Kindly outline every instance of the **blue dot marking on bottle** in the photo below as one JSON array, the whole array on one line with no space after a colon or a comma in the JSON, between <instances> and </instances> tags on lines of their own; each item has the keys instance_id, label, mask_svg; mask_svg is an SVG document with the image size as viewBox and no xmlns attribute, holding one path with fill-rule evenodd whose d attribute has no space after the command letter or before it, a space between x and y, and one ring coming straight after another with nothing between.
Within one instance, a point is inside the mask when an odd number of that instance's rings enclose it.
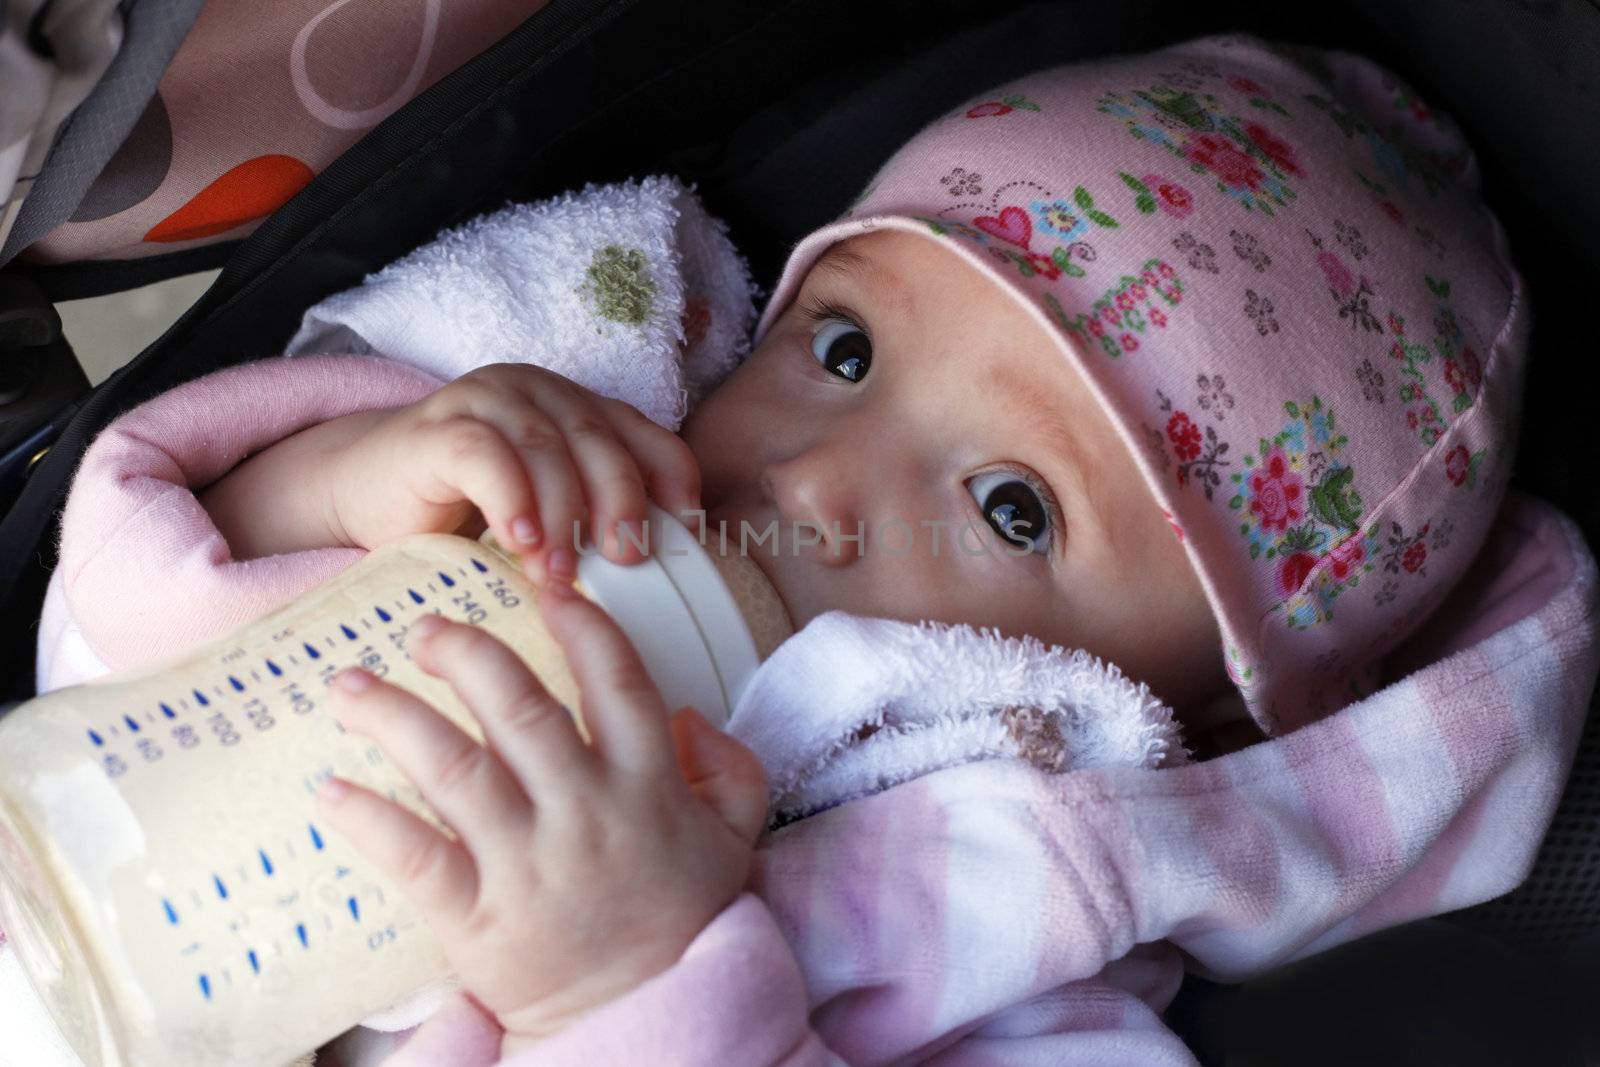
<instances>
[{"instance_id":1,"label":"blue dot marking on bottle","mask_svg":"<svg viewBox=\"0 0 1600 1067\"><path fill-rule=\"evenodd\" d=\"M244 691L245 687L243 683L233 675L229 675L229 680L235 691Z\"/></svg>"},{"instance_id":2,"label":"blue dot marking on bottle","mask_svg":"<svg viewBox=\"0 0 1600 1067\"><path fill-rule=\"evenodd\" d=\"M274 874L274 869L270 859L263 849L258 849L258 855L265 875L270 876Z\"/></svg>"},{"instance_id":3,"label":"blue dot marking on bottle","mask_svg":"<svg viewBox=\"0 0 1600 1067\"><path fill-rule=\"evenodd\" d=\"M248 961L252 969L253 973L260 974L260 969L257 953L252 948L247 954Z\"/></svg>"},{"instance_id":4,"label":"blue dot marking on bottle","mask_svg":"<svg viewBox=\"0 0 1600 1067\"><path fill-rule=\"evenodd\" d=\"M209 979L207 975L203 973L198 978L200 988L204 996L207 1000L211 1000L211 988Z\"/></svg>"},{"instance_id":5,"label":"blue dot marking on bottle","mask_svg":"<svg viewBox=\"0 0 1600 1067\"><path fill-rule=\"evenodd\" d=\"M220 898L225 900L228 896L228 891L220 876L214 873L213 877L215 887Z\"/></svg>"},{"instance_id":6,"label":"blue dot marking on bottle","mask_svg":"<svg viewBox=\"0 0 1600 1067\"><path fill-rule=\"evenodd\" d=\"M172 710L168 704L164 702L160 702L160 707L165 717L169 719L176 719L176 712Z\"/></svg>"},{"instance_id":7,"label":"blue dot marking on bottle","mask_svg":"<svg viewBox=\"0 0 1600 1067\"><path fill-rule=\"evenodd\" d=\"M209 701L197 688L191 691L201 706L209 706Z\"/></svg>"},{"instance_id":8,"label":"blue dot marking on bottle","mask_svg":"<svg viewBox=\"0 0 1600 1067\"><path fill-rule=\"evenodd\" d=\"M129 715L124 714L124 721L132 732L138 732L140 728L136 720L135 720Z\"/></svg>"},{"instance_id":9,"label":"blue dot marking on bottle","mask_svg":"<svg viewBox=\"0 0 1600 1067\"><path fill-rule=\"evenodd\" d=\"M314 846L318 850L322 850L324 846L323 838L314 824L308 824L311 840Z\"/></svg>"},{"instance_id":10,"label":"blue dot marking on bottle","mask_svg":"<svg viewBox=\"0 0 1600 1067\"><path fill-rule=\"evenodd\" d=\"M320 658L320 653L307 642L303 642L303 646L310 657L314 659Z\"/></svg>"},{"instance_id":11,"label":"blue dot marking on bottle","mask_svg":"<svg viewBox=\"0 0 1600 1067\"><path fill-rule=\"evenodd\" d=\"M175 908L168 898L163 897L162 901L165 913L170 924L176 925L179 921Z\"/></svg>"},{"instance_id":12,"label":"blue dot marking on bottle","mask_svg":"<svg viewBox=\"0 0 1600 1067\"><path fill-rule=\"evenodd\" d=\"M472 558L471 561L475 568L481 573L487 572L488 568L476 558Z\"/></svg>"},{"instance_id":13,"label":"blue dot marking on bottle","mask_svg":"<svg viewBox=\"0 0 1600 1067\"><path fill-rule=\"evenodd\" d=\"M355 896L350 896L347 901L348 908L353 920L359 921L359 910L358 901Z\"/></svg>"},{"instance_id":14,"label":"blue dot marking on bottle","mask_svg":"<svg viewBox=\"0 0 1600 1067\"><path fill-rule=\"evenodd\" d=\"M408 592L415 603L420 604L425 602L424 598L413 589L408 588Z\"/></svg>"},{"instance_id":15,"label":"blue dot marking on bottle","mask_svg":"<svg viewBox=\"0 0 1600 1067\"><path fill-rule=\"evenodd\" d=\"M281 676L282 670L274 662L268 659L265 662L274 676Z\"/></svg>"},{"instance_id":16,"label":"blue dot marking on bottle","mask_svg":"<svg viewBox=\"0 0 1600 1067\"><path fill-rule=\"evenodd\" d=\"M442 571L437 572L439 577L447 587L452 587L455 585L455 581Z\"/></svg>"},{"instance_id":17,"label":"blue dot marking on bottle","mask_svg":"<svg viewBox=\"0 0 1600 1067\"><path fill-rule=\"evenodd\" d=\"M88 729L87 733L93 744L97 746L104 746L104 739L98 732L92 729Z\"/></svg>"},{"instance_id":18,"label":"blue dot marking on bottle","mask_svg":"<svg viewBox=\"0 0 1600 1067\"><path fill-rule=\"evenodd\" d=\"M298 938L303 947L308 947L308 937L306 928L304 923L297 923L295 930Z\"/></svg>"},{"instance_id":19,"label":"blue dot marking on bottle","mask_svg":"<svg viewBox=\"0 0 1600 1067\"><path fill-rule=\"evenodd\" d=\"M391 621L391 616L383 608L375 606L375 611L381 621L387 622Z\"/></svg>"},{"instance_id":20,"label":"blue dot marking on bottle","mask_svg":"<svg viewBox=\"0 0 1600 1067\"><path fill-rule=\"evenodd\" d=\"M357 633L351 629L348 625L341 623L341 630L348 640L353 640L357 639Z\"/></svg>"}]
</instances>

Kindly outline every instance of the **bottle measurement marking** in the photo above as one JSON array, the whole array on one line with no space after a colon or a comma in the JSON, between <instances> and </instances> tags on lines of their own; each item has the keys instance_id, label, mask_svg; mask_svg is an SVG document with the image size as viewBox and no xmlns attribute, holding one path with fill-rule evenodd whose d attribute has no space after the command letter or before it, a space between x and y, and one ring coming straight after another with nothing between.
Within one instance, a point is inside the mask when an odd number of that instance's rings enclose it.
<instances>
[{"instance_id":1,"label":"bottle measurement marking","mask_svg":"<svg viewBox=\"0 0 1600 1067\"><path fill-rule=\"evenodd\" d=\"M211 709L215 699L248 692L250 688L239 676L244 673L253 683L262 684L262 673L254 667L238 666L225 676L227 688L220 684L192 687L188 696L157 702L161 719L151 710L122 712L120 721L85 730L93 747L108 748L108 739L121 739L124 726L131 738L144 732L136 713L147 723L174 722L173 737L183 749L200 744L192 726L176 722L197 709ZM205 1001L214 1001L224 986L233 987L231 969L223 966L195 972L197 988ZM321 920L324 930L335 930L333 916L320 910L295 922L292 927L303 951L312 948L307 920ZM493 579L483 594L508 609L521 603L502 579ZM390 943L414 922L368 932L365 942L371 951ZM210 721L222 744L236 743L240 736L223 717L224 709L210 711ZM258 729L268 729L274 722L260 698L253 698L242 705ZM384 624L411 610L403 598L395 599L392 612L375 603L371 611ZM488 616L469 594L455 599L474 626ZM276 876L279 866L264 846L257 846L255 859L267 879ZM217 900L231 907L235 896L217 870L210 875ZM286 691L296 712L311 711L315 706L291 680ZM352 925L362 922L362 903L358 894L348 894L342 903ZM162 753L152 738L134 737L146 763L160 760ZM182 926L183 917L170 897L161 896L161 910L169 926ZM129 765L113 752L107 752L101 764L113 778L125 772ZM306 831L314 853L326 852L327 843L315 823L307 822ZM244 957L254 975L262 974L263 960L255 947L247 946ZM291 840L283 839L273 852L292 861L300 857ZM361 665L387 667L371 645L362 650ZM286 670L270 656L262 656L261 663L273 678L283 678ZM248 885L250 862L240 862L231 867L239 883ZM342 621L337 626L347 642L360 640L364 634ZM305 654L315 661L324 658L312 638L300 641ZM428 605L430 599L408 585L404 591L414 606ZM178 952L185 957L202 953L202 942L190 939ZM299 889L276 899L278 907L293 907L301 898ZM247 915L229 920L229 930L237 935L250 925ZM193 887L187 893L196 913L204 910L202 894ZM447 590L456 588L459 582L441 569L435 575ZM370 896L380 911L387 901L380 889L373 885ZM271 955L281 959L285 955L280 940L270 939ZM490 574L492 570L479 559L468 557L478 574ZM443 595L431 579L421 586L434 597ZM328 650L338 647L335 636L323 636L320 641ZM403 655L403 630L389 635ZM357 620L364 632L374 628L370 618L361 615ZM330 664L319 675L326 685L336 671ZM240 649L223 657L227 664L245 654ZM296 667L302 663L294 653L282 653ZM340 865L335 876L341 879L352 872ZM216 729L219 718L224 729Z\"/></svg>"},{"instance_id":2,"label":"bottle measurement marking","mask_svg":"<svg viewBox=\"0 0 1600 1067\"><path fill-rule=\"evenodd\" d=\"M93 747L103 749L111 747L108 741L121 739L124 727L129 734L141 734L145 730L133 713L122 713L121 722L86 728L86 736ZM200 709L211 709L216 698L248 692L249 686L235 673L226 674L227 690L220 684L210 685L210 695L200 687L193 687L190 694ZM102 768L113 778L126 773L134 761L109 750L102 759ZM137 752L145 763L159 762L166 753L153 739L140 738ZM225 722L212 721L213 729L223 744L234 744L241 736ZM191 748L200 744L200 737L191 730L173 736L180 748ZM311 660L321 660L325 654L309 640L302 640L302 647ZM165 701L159 701L158 706L165 720L178 720L181 714ZM283 677L284 669L270 657L263 657L262 662L274 678ZM458 580L442 569L434 572L446 589L456 589ZM360 640L361 633L342 621L338 628L347 641ZM408 585L405 592L414 605L425 605L429 599ZM391 623L395 616L381 606L374 604L373 611L381 622ZM265 715L250 715L259 729L268 729L275 720ZM470 564L480 574L489 574L491 569L478 558L469 557ZM496 589L493 596L507 606L514 606L518 602ZM193 710L187 698L177 697L174 702L185 712ZM159 721L153 711L142 711L145 723L154 724ZM482 609L469 600L466 609L470 615L482 615ZM429 593L439 595L439 589L431 579L422 584ZM357 620L364 631L373 629L372 620L362 617ZM248 669L250 680L260 683L262 675L253 667ZM394 602L395 612L405 612L408 608L403 598ZM335 648L337 643L334 637L326 636L321 639L328 648ZM301 660L294 653L288 653L289 663L302 667ZM241 649L222 657L227 662L243 654ZM328 682L333 672L325 669L323 680ZM308 701L306 707L295 706L297 711L311 710ZM468 574L464 567L456 567L458 574ZM480 619L468 619L476 624Z\"/></svg>"},{"instance_id":3,"label":"bottle measurement marking","mask_svg":"<svg viewBox=\"0 0 1600 1067\"><path fill-rule=\"evenodd\" d=\"M311 914L294 919L290 927L303 952L313 949L311 923L320 921L322 929L328 932L330 944L338 936L334 916L320 909ZM203 1000L215 1000L224 986L233 986L231 972L225 966L217 969L195 972L197 985ZM350 923L358 927L362 920L361 894L349 893L344 897L342 910L348 913ZM244 956L252 974L259 976L264 966L262 956L253 945L246 944ZM250 913L228 920L228 931L249 938ZM369 932L364 936L370 951L393 941L393 935L384 931ZM160 899L163 912L169 925L179 926L182 918L168 896ZM306 831L316 851L324 851L327 844L315 822L307 822ZM270 877L278 871L264 846L257 846L256 855L263 871ZM213 887L221 900L228 901L234 896L220 876L213 871L212 878ZM202 942L190 939L178 951L180 956L189 957L202 953ZM301 901L301 893L296 890L274 902L281 908L292 908ZM352 869L339 863L335 868L335 877L341 880L352 873ZM370 887L373 900L380 908L385 902L384 894L376 887ZM273 938L270 944L272 956L282 958L282 943ZM190 894L198 906L200 895L192 890ZM284 851L293 853L292 845L285 840ZM220 983L212 975L220 975Z\"/></svg>"}]
</instances>

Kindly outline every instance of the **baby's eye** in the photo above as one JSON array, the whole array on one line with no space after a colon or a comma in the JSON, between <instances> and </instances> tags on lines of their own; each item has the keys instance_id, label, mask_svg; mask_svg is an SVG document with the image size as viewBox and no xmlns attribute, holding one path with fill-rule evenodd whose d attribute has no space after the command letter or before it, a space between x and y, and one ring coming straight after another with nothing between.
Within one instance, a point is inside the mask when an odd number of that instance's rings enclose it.
<instances>
[{"instance_id":1,"label":"baby's eye","mask_svg":"<svg viewBox=\"0 0 1600 1067\"><path fill-rule=\"evenodd\" d=\"M1050 543L1050 521L1052 505L1030 481L1011 471L997 470L978 475L970 484L970 489L985 518L1001 536L1020 548L1030 546L1035 553L1048 554Z\"/></svg>"},{"instance_id":2,"label":"baby's eye","mask_svg":"<svg viewBox=\"0 0 1600 1067\"><path fill-rule=\"evenodd\" d=\"M813 354L825 368L853 382L858 382L864 377L871 364L871 342L869 337L853 323L833 319L827 321L814 333L811 344Z\"/></svg>"}]
</instances>

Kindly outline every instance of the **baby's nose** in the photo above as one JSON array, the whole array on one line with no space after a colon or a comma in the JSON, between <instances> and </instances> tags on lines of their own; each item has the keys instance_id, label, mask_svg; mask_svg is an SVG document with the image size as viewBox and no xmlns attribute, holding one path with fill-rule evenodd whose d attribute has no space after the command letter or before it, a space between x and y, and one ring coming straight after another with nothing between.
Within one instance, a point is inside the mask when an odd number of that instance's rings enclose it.
<instances>
[{"instance_id":1,"label":"baby's nose","mask_svg":"<svg viewBox=\"0 0 1600 1067\"><path fill-rule=\"evenodd\" d=\"M768 467L759 479L763 494L774 506L779 518L779 551L793 556L808 556L828 565L846 565L861 557L868 532L855 497L858 471L838 469L837 461L818 462L822 457L804 454Z\"/></svg>"}]
</instances>

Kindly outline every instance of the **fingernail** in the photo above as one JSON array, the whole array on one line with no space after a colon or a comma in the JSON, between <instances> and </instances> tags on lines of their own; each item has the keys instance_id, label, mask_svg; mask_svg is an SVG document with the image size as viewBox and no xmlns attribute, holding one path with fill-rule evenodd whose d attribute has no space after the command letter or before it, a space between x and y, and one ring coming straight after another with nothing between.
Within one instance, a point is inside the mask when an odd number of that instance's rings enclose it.
<instances>
[{"instance_id":1,"label":"fingernail","mask_svg":"<svg viewBox=\"0 0 1600 1067\"><path fill-rule=\"evenodd\" d=\"M425 640L444 627L444 621L439 615L429 613L417 620L410 628L413 635L420 640Z\"/></svg>"},{"instance_id":2,"label":"fingernail","mask_svg":"<svg viewBox=\"0 0 1600 1067\"><path fill-rule=\"evenodd\" d=\"M576 556L570 549L563 547L554 550L549 556L548 565L551 575L569 580L574 576L576 567Z\"/></svg>"},{"instance_id":3,"label":"fingernail","mask_svg":"<svg viewBox=\"0 0 1600 1067\"><path fill-rule=\"evenodd\" d=\"M350 668L339 673L334 679L334 684L346 692L359 693L369 688L372 683L372 677L366 672L359 668Z\"/></svg>"},{"instance_id":4,"label":"fingernail","mask_svg":"<svg viewBox=\"0 0 1600 1067\"><path fill-rule=\"evenodd\" d=\"M349 792L349 787L347 783L336 777L328 777L320 782L317 787L317 793L326 800L332 802L337 802L344 798Z\"/></svg>"},{"instance_id":5,"label":"fingernail","mask_svg":"<svg viewBox=\"0 0 1600 1067\"><path fill-rule=\"evenodd\" d=\"M529 545L536 545L540 539L540 533L530 518L524 517L517 517L512 524L512 530L515 537L519 542Z\"/></svg>"}]
</instances>

